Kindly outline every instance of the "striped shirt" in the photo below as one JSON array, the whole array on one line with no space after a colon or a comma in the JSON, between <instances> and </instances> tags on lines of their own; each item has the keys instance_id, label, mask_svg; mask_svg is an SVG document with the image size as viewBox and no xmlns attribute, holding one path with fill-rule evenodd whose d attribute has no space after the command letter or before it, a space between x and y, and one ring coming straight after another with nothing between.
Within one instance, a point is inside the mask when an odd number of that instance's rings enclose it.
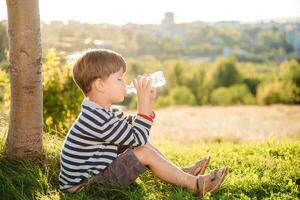
<instances>
[{"instance_id":1,"label":"striped shirt","mask_svg":"<svg viewBox=\"0 0 300 200\"><path fill-rule=\"evenodd\" d=\"M150 129L153 122L139 115L129 115L125 116L122 112L115 108L112 108L108 111L88 99L84 99L82 103L81 112L69 130L66 136L61 152L59 181L60 189L64 190L81 183L85 180L97 174L108 166L117 156L118 145L140 146L147 143Z\"/></svg>"}]
</instances>

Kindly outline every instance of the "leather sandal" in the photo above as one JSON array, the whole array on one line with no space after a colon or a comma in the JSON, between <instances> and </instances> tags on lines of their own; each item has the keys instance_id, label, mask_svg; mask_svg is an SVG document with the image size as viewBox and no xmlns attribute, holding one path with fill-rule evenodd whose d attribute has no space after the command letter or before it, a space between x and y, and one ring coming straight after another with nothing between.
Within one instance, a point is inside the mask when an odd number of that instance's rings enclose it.
<instances>
[{"instance_id":1,"label":"leather sandal","mask_svg":"<svg viewBox=\"0 0 300 200\"><path fill-rule=\"evenodd\" d=\"M208 165L211 158L212 157L208 156L203 159L195 163L193 166L189 167L182 168L183 171L187 173L195 176L202 175L203 175Z\"/></svg>"},{"instance_id":2,"label":"leather sandal","mask_svg":"<svg viewBox=\"0 0 300 200\"><path fill-rule=\"evenodd\" d=\"M215 191L220 187L224 180L226 175L228 174L229 169L228 167L224 167L224 168L217 169L212 171L208 176L209 176L208 179L204 178L205 176L202 175L198 176L198 178L196 184L196 191L195 191L198 196L202 198L203 197L204 197L207 192L211 192L210 193ZM221 171L223 175L219 176L218 177L218 172Z\"/></svg>"}]
</instances>

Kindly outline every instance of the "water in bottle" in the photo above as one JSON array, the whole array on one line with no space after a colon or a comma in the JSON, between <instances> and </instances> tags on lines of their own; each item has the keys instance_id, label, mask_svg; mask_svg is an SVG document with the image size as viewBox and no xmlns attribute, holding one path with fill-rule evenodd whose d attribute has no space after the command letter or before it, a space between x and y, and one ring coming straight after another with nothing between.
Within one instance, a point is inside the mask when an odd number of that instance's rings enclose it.
<instances>
[{"instance_id":1,"label":"water in bottle","mask_svg":"<svg viewBox=\"0 0 300 200\"><path fill-rule=\"evenodd\" d=\"M150 74L149 76L151 79L151 83L152 87L157 88L162 86L166 84L166 80L162 72L163 71L157 71L155 72ZM131 84L126 86L125 89L126 89L126 93L129 94L135 93L137 92L132 82L131 83Z\"/></svg>"}]
</instances>

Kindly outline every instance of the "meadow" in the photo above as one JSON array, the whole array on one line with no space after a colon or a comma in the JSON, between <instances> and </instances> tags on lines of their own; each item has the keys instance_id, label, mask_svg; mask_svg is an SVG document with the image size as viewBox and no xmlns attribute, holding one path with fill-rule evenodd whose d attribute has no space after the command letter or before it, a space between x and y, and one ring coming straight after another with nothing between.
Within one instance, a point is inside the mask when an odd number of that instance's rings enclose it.
<instances>
[{"instance_id":1,"label":"meadow","mask_svg":"<svg viewBox=\"0 0 300 200\"><path fill-rule=\"evenodd\" d=\"M300 156L300 141L299 137L300 125L300 106L241 106L219 107L208 106L198 107L191 107L185 106L160 109L156 110L157 118L152 129L150 140L171 160L179 166L186 166L207 155L211 155L212 159L207 171L226 165L230 167L230 173L219 191L215 193L206 195L204 199L299 199ZM192 199L198 198L188 190L162 182L148 171L140 177L128 188L105 189L99 185L89 184L78 194L72 195L61 192L58 188L59 160L59 154L63 139L53 132L44 132L44 158L39 162L34 164L8 159L3 155L5 138L7 133L7 116L1 115L0 120L0 199L93 199ZM127 114L134 111L126 111Z\"/></svg>"}]
</instances>

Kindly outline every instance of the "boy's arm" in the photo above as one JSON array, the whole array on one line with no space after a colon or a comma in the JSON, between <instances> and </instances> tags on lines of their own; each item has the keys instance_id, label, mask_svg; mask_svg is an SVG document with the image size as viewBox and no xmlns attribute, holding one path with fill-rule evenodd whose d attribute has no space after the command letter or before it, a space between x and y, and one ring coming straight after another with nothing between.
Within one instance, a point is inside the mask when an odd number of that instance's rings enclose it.
<instances>
[{"instance_id":1,"label":"boy's arm","mask_svg":"<svg viewBox=\"0 0 300 200\"><path fill-rule=\"evenodd\" d=\"M115 108L112 108L112 112L118 117L121 119L123 119L127 120L127 122L132 124L132 123L136 117L136 114L131 114L125 115L122 111L117 108L113 107Z\"/></svg>"},{"instance_id":2,"label":"boy's arm","mask_svg":"<svg viewBox=\"0 0 300 200\"><path fill-rule=\"evenodd\" d=\"M103 117L100 119L95 119L87 115L92 112L93 116L98 116L104 114L108 113L100 113L105 111L92 110L87 111L89 112L83 112L82 118L79 122L86 127L86 131L91 134L100 139L100 141L107 142L119 145L141 146L147 143L149 137L149 133L152 125L153 119L147 116L138 114L133 120L131 125L126 119L122 119L118 117L114 114L110 114L110 118L103 123L99 123ZM80 131L84 131L83 129Z\"/></svg>"},{"instance_id":3,"label":"boy's arm","mask_svg":"<svg viewBox=\"0 0 300 200\"><path fill-rule=\"evenodd\" d=\"M126 119L121 119L114 114L110 114L110 118L103 124L96 129L96 134L99 139L105 142L108 142L120 145L125 145L138 146L146 144L148 140L150 130L154 117L152 114L152 103L156 96L156 90L151 88L151 79L141 77L133 81L134 86L137 90L138 103L137 104L139 114L134 118L131 125Z\"/></svg>"}]
</instances>

